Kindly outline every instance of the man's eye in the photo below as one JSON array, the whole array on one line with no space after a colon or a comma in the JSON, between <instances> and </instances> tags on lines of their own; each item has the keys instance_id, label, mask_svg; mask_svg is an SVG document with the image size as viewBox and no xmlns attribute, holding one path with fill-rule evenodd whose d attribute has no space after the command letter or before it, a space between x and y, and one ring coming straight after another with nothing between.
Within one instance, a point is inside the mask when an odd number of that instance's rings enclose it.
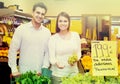
<instances>
[{"instance_id":1,"label":"man's eye","mask_svg":"<svg viewBox=\"0 0 120 84\"><path fill-rule=\"evenodd\" d=\"M44 16L46 14L42 13L40 14Z\"/></svg>"},{"instance_id":2,"label":"man's eye","mask_svg":"<svg viewBox=\"0 0 120 84\"><path fill-rule=\"evenodd\" d=\"M41 14L43 16L46 14L44 13L36 12L37 14Z\"/></svg>"}]
</instances>

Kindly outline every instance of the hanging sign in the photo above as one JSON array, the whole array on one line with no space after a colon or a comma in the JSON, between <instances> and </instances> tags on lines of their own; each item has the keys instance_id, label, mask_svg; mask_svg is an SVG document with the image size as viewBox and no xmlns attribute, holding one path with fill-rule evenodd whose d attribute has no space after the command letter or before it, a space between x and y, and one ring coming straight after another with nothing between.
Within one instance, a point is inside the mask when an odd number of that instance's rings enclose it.
<instances>
[{"instance_id":1,"label":"hanging sign","mask_svg":"<svg viewBox=\"0 0 120 84\"><path fill-rule=\"evenodd\" d=\"M92 53L91 51L92 61L92 70L93 76L117 76L118 74L118 63L117 59L118 61L117 56L117 42L115 41L92 41L91 44L91 49Z\"/></svg>"}]
</instances>

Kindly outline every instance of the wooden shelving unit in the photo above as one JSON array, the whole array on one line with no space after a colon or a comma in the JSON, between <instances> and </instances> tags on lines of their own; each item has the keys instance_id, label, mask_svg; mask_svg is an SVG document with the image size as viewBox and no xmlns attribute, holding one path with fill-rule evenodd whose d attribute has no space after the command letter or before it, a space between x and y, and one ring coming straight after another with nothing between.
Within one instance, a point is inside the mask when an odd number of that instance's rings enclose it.
<instances>
[{"instance_id":1,"label":"wooden shelving unit","mask_svg":"<svg viewBox=\"0 0 120 84\"><path fill-rule=\"evenodd\" d=\"M26 19L31 19L32 17L32 15L27 13L22 13L24 12L18 11L16 9L16 11L9 9L5 8L1 8L3 9L0 9L0 17L5 16L14 16Z\"/></svg>"}]
</instances>

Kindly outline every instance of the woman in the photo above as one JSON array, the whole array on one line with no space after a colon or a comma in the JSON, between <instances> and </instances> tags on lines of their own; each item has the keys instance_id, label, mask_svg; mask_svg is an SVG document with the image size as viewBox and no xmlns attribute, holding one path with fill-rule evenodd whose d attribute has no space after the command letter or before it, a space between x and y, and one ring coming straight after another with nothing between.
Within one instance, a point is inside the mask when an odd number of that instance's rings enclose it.
<instances>
[{"instance_id":1,"label":"woman","mask_svg":"<svg viewBox=\"0 0 120 84\"><path fill-rule=\"evenodd\" d=\"M80 49L81 47L80 38L78 33L69 31L70 25L70 18L68 14L64 12L62 12L58 15L56 23L56 31L57 33L51 36L49 42L49 46L48 44L49 50L50 59L52 74L52 84L60 84L61 82L61 78L65 76L77 74L79 71L77 66L77 62L76 62L73 64L72 65L68 63L68 61L69 57L73 55L73 53L76 53L78 57L78 61L80 59L81 55L81 49Z\"/></svg>"}]
</instances>

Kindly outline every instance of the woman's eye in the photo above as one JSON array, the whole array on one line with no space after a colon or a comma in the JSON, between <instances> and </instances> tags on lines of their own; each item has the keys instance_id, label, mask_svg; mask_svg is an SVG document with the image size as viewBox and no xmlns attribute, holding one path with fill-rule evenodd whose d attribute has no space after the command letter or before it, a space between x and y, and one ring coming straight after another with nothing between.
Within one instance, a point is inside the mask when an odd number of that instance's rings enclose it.
<instances>
[{"instance_id":1,"label":"woman's eye","mask_svg":"<svg viewBox=\"0 0 120 84\"><path fill-rule=\"evenodd\" d=\"M59 20L59 22L62 22L62 20Z\"/></svg>"},{"instance_id":2,"label":"woman's eye","mask_svg":"<svg viewBox=\"0 0 120 84\"><path fill-rule=\"evenodd\" d=\"M59 20L59 22L63 22L67 23L65 22L69 22L65 20L63 21L64 20Z\"/></svg>"},{"instance_id":3,"label":"woman's eye","mask_svg":"<svg viewBox=\"0 0 120 84\"><path fill-rule=\"evenodd\" d=\"M66 20L63 22L68 22Z\"/></svg>"}]
</instances>

